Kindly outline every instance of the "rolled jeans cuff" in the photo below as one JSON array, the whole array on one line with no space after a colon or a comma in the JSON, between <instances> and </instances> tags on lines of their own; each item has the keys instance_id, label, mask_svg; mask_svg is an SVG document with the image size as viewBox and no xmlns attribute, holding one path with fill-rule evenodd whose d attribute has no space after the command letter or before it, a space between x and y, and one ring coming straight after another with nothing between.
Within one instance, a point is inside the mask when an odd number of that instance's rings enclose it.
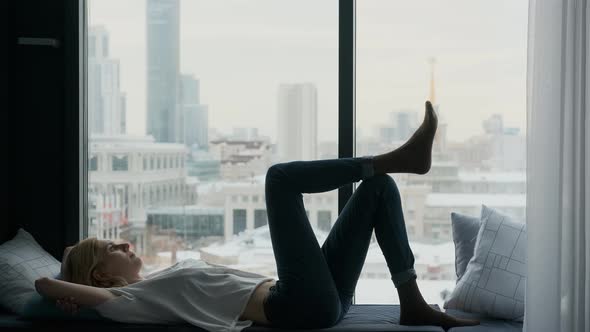
<instances>
[{"instance_id":1,"label":"rolled jeans cuff","mask_svg":"<svg viewBox=\"0 0 590 332\"><path fill-rule=\"evenodd\" d=\"M373 156L363 156L362 159L362 176L361 174L362 179L366 179L371 177L374 175Z\"/></svg>"},{"instance_id":2,"label":"rolled jeans cuff","mask_svg":"<svg viewBox=\"0 0 590 332\"><path fill-rule=\"evenodd\" d=\"M393 282L395 287L398 288L406 282L417 278L416 270L412 268L398 273L393 274L391 278Z\"/></svg>"}]
</instances>

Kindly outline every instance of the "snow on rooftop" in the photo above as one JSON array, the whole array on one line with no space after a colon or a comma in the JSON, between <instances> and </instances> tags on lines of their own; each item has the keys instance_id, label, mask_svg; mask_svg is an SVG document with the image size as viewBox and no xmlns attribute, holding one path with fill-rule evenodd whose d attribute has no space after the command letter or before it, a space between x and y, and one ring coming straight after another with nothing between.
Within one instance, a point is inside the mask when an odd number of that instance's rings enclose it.
<instances>
[{"instance_id":1,"label":"snow on rooftop","mask_svg":"<svg viewBox=\"0 0 590 332\"><path fill-rule=\"evenodd\" d=\"M426 201L426 206L431 207L478 207L484 204L493 207L520 207L524 208L526 205L526 194L497 194L461 193L428 193Z\"/></svg>"},{"instance_id":2,"label":"snow on rooftop","mask_svg":"<svg viewBox=\"0 0 590 332\"><path fill-rule=\"evenodd\" d=\"M191 176L187 176L185 179L185 183L188 184L199 184L201 182L198 177Z\"/></svg>"},{"instance_id":3,"label":"snow on rooftop","mask_svg":"<svg viewBox=\"0 0 590 332\"><path fill-rule=\"evenodd\" d=\"M218 256L228 256L239 257L239 261L245 262L250 261L247 256L264 256L271 257L274 261L274 254L272 248L272 244L268 225L253 229L245 230L239 234L234 235L232 239L225 243L215 243L207 247L201 248L201 250L210 254ZM313 229L319 243L323 243L328 234L327 232L317 229Z\"/></svg>"},{"instance_id":4,"label":"snow on rooftop","mask_svg":"<svg viewBox=\"0 0 590 332\"><path fill-rule=\"evenodd\" d=\"M185 206L174 206L150 208L146 209L146 214L160 214L197 215L224 215L224 207L217 207L198 205L187 205Z\"/></svg>"},{"instance_id":5,"label":"snow on rooftop","mask_svg":"<svg viewBox=\"0 0 590 332\"><path fill-rule=\"evenodd\" d=\"M180 250L176 252L176 256L177 260L178 261L191 258L194 259L200 259L200 254L198 251L192 250L186 250L188 251L182 250ZM172 254L169 250L164 252L159 252L158 251L157 256L162 258L166 258L170 259Z\"/></svg>"},{"instance_id":6,"label":"snow on rooftop","mask_svg":"<svg viewBox=\"0 0 590 332\"><path fill-rule=\"evenodd\" d=\"M448 264L454 264L455 256L455 250L454 243L451 241L439 244L430 244L418 242L410 242L410 246L414 255L416 264L432 266ZM373 242L370 246L366 258L365 263L385 263L385 259L377 242Z\"/></svg>"},{"instance_id":7,"label":"snow on rooftop","mask_svg":"<svg viewBox=\"0 0 590 332\"><path fill-rule=\"evenodd\" d=\"M241 265L247 262L260 262L261 258L274 262L274 254L268 225L251 230L247 230L237 235L231 240L223 244L218 242L207 247L201 248L202 251L220 257L237 257ZM447 242L440 244L429 244L418 242L411 242L410 244L416 260L416 264L422 264L431 266L435 265L454 264L454 246L453 242ZM365 262L368 263L385 263L382 252L377 242L373 242L369 248ZM329 233L318 229L313 229L319 244L323 244Z\"/></svg>"},{"instance_id":8,"label":"snow on rooftop","mask_svg":"<svg viewBox=\"0 0 590 332\"><path fill-rule=\"evenodd\" d=\"M435 160L437 161L432 161L431 166L432 167L434 168L439 167L457 167L460 165L455 161L451 161Z\"/></svg>"},{"instance_id":9,"label":"snow on rooftop","mask_svg":"<svg viewBox=\"0 0 590 332\"><path fill-rule=\"evenodd\" d=\"M252 186L258 186L265 183L266 174L259 174L240 181L232 180L224 180L207 182L199 184L197 188L197 193L202 194L206 194L212 192L217 192L221 191L225 188L247 187Z\"/></svg>"},{"instance_id":10,"label":"snow on rooftop","mask_svg":"<svg viewBox=\"0 0 590 332\"><path fill-rule=\"evenodd\" d=\"M146 136L126 134L122 135L96 135L92 134L89 140L89 143L92 147L94 151L99 150L112 150L135 151L143 151L147 150L152 151L183 152L187 150L185 145L178 143L168 143L156 142L153 136Z\"/></svg>"},{"instance_id":11,"label":"snow on rooftop","mask_svg":"<svg viewBox=\"0 0 590 332\"><path fill-rule=\"evenodd\" d=\"M513 183L526 182L526 172L477 172L473 173L467 172L459 172L458 175L460 182L492 182L509 183Z\"/></svg>"},{"instance_id":12,"label":"snow on rooftop","mask_svg":"<svg viewBox=\"0 0 590 332\"><path fill-rule=\"evenodd\" d=\"M253 230L244 231L225 244L217 243L201 249L216 255L238 255L240 263L225 266L237 269L249 271L263 270L268 268L268 264L275 264L268 226L264 226ZM392 281L388 278L359 278L356 289L355 300L356 304L399 304L399 299ZM439 244L428 244L417 242L410 242L417 264L454 264L454 244L450 242ZM428 303L437 304L442 308L444 303L443 292L450 292L455 288L456 280L417 280L418 286L424 298ZM385 262L377 243L373 243L370 247L365 263L370 262ZM200 260L200 253L196 251L177 251L177 261L191 258ZM323 243L328 233L314 228L319 244ZM167 259L171 259L171 252L158 252L158 256ZM253 254L264 255L264 259ZM276 279L277 275L268 275Z\"/></svg>"}]
</instances>

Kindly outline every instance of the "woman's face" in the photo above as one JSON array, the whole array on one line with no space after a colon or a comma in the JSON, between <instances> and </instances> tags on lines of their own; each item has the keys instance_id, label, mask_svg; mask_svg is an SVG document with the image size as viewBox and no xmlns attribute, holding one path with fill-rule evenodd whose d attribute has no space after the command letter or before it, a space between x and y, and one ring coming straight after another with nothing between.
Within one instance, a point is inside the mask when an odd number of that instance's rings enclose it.
<instances>
[{"instance_id":1,"label":"woman's face","mask_svg":"<svg viewBox=\"0 0 590 332\"><path fill-rule=\"evenodd\" d=\"M115 242L107 240L100 240L100 250L103 250L102 267L99 272L113 276L119 276L123 277L128 281L137 279L142 266L142 261L140 257L136 256L134 252L129 250L129 242Z\"/></svg>"}]
</instances>

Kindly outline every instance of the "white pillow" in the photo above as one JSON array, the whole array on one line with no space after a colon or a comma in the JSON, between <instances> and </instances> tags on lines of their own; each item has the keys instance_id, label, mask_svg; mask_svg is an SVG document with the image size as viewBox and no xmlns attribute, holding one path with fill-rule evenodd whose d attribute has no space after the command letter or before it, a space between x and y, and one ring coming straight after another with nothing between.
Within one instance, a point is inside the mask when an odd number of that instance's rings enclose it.
<instances>
[{"instance_id":1,"label":"white pillow","mask_svg":"<svg viewBox=\"0 0 590 332\"><path fill-rule=\"evenodd\" d=\"M0 245L0 305L21 315L24 313L24 307L27 300L36 292L34 284L35 280L42 277L54 277L59 273L60 269L61 263L43 249L35 240L32 235L21 228L14 238Z\"/></svg>"},{"instance_id":2,"label":"white pillow","mask_svg":"<svg viewBox=\"0 0 590 332\"><path fill-rule=\"evenodd\" d=\"M517 222L511 217L487 206L482 205L481 224L477 237L473 256L468 264L464 275L458 282L450 297L444 302L444 308L484 314L490 317L517 320L521 321L524 316L524 301L526 278L526 228L524 223Z\"/></svg>"}]
</instances>

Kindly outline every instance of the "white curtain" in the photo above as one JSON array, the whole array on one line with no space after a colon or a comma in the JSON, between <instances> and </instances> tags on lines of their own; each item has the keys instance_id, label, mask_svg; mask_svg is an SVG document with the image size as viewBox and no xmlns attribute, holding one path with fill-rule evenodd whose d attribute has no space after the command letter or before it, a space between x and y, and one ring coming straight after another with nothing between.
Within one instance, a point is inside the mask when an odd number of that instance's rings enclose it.
<instances>
[{"instance_id":1,"label":"white curtain","mask_svg":"<svg viewBox=\"0 0 590 332\"><path fill-rule=\"evenodd\" d=\"M590 102L589 57L590 52L588 4L586 0L531 0L529 10L529 25L527 87L527 196L528 276L526 294L525 331L590 331L590 129L590 118L585 110Z\"/></svg>"}]
</instances>

